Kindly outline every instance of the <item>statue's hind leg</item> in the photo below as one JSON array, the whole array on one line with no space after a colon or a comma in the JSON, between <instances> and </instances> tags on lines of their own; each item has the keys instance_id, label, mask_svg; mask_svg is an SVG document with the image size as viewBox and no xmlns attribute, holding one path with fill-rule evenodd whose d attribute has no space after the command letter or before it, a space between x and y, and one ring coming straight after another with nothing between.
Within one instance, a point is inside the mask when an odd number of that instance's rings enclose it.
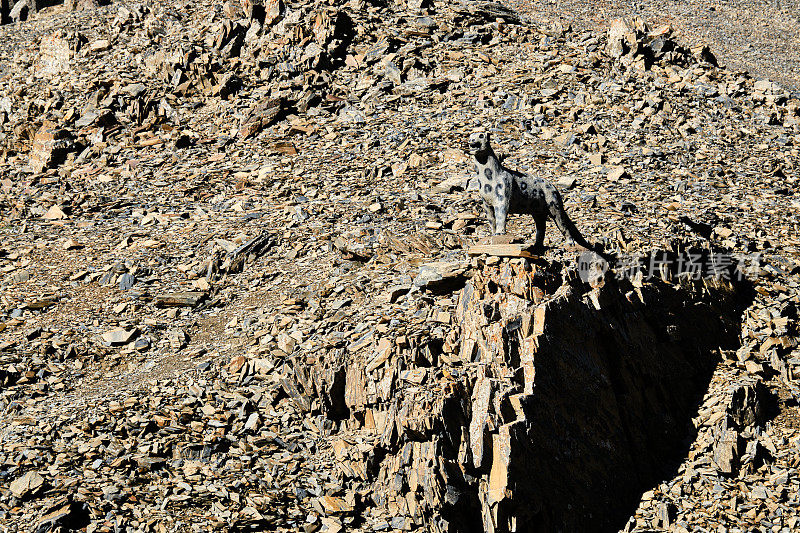
<instances>
[{"instance_id":1,"label":"statue's hind leg","mask_svg":"<svg viewBox=\"0 0 800 533\"><path fill-rule=\"evenodd\" d=\"M534 250L536 253L540 253L544 251L544 242L546 226L547 214L535 214L534 219L536 226L536 238L534 246Z\"/></svg>"}]
</instances>

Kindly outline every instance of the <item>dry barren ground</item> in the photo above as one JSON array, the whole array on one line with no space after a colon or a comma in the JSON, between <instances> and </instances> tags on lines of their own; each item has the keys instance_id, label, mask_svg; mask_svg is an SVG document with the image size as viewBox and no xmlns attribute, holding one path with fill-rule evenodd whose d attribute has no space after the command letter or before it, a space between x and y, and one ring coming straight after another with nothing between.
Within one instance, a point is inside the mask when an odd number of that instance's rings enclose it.
<instances>
[{"instance_id":1,"label":"dry barren ground","mask_svg":"<svg viewBox=\"0 0 800 533\"><path fill-rule=\"evenodd\" d=\"M223 530L386 531L527 531L523 511L544 520L591 524L593 512L602 513L606 531L795 531L800 507L800 428L798 424L800 225L800 101L788 82L797 77L797 35L788 6L641 2L634 8L652 22L608 36L609 19L630 9L625 3L518 3L522 16L495 2L381 2L309 0L264 2L141 2L46 13L0 30L0 529L158 532ZM698 308L715 311L728 336L724 347L697 333L712 364L689 389L696 398L677 415L656 374L633 372L636 409L626 410L626 387L602 371L594 381L608 386L601 420L623 437L610 441L598 430L583 441L568 432L540 434L556 491L539 490L521 504L513 483L529 483L536 473L507 467L512 456L502 439L526 425L519 415L538 390L535 373L512 364L523 328L528 364L551 332L542 324L548 303L563 297L588 316L611 320L608 337L625 330L603 311L602 287L582 282L576 272L576 250L549 224L545 259L529 259L520 245L512 258L467 253L487 233L464 142L474 128L490 129L508 165L557 182L569 212L588 239L625 258L695 242L747 270L747 308L735 317L714 307L730 287L700 281L685 302L670 297L684 291L667 270L656 280L607 284L622 310L639 304L666 321L646 353L674 353L669 342L692 349L692 335L679 336ZM603 457L626 462L645 425L673 455L641 454L670 466L656 475L631 468L602 472ZM575 326L548 344L579 337L593 356L592 331ZM559 375L592 383L589 356ZM508 232L524 239L535 231L530 217L514 216ZM618 506L608 480L626 487L625 505ZM601 465L591 483L581 483L588 464ZM585 502L563 497L580 484ZM576 461L568 442L587 452ZM670 21L678 33L654 31Z\"/></svg>"},{"instance_id":2,"label":"dry barren ground","mask_svg":"<svg viewBox=\"0 0 800 533\"><path fill-rule=\"evenodd\" d=\"M781 0L678 1L669 2L646 0L633 2L615 1L554 0L549 2L509 0L509 4L538 20L545 21L561 20L581 28L603 29L616 17L640 15L655 25L670 23L687 42L706 42L724 64L732 68L747 70L757 77L765 77L794 88L800 88L800 6L796 2Z\"/></svg>"}]
</instances>

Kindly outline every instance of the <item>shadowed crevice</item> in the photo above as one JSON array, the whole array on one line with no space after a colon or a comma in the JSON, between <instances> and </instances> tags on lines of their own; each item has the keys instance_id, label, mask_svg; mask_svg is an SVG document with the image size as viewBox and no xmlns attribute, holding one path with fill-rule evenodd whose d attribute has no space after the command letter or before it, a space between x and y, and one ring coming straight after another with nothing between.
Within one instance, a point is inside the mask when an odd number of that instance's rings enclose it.
<instances>
[{"instance_id":1,"label":"shadowed crevice","mask_svg":"<svg viewBox=\"0 0 800 533\"><path fill-rule=\"evenodd\" d=\"M525 419L498 412L500 421L505 423L494 437L511 451L507 454L507 480L499 497L494 485L497 440L493 460L468 473L475 480L482 478L487 484L470 483L483 496L483 522L470 527L461 518L475 512L475 498L464 496L442 514L450 519L449 531L619 531L637 507L642 494L663 480L675 476L697 434L691 422L707 390L722 349L734 349L738 346L742 312L752 300L752 288L745 282L730 284L699 280L683 284L649 283L638 291L627 281L612 281L595 294L600 310L586 294L573 293L548 303L535 354L535 376L531 395L517 395ZM509 334L508 354L514 355L525 349Z\"/></svg>"}]
</instances>

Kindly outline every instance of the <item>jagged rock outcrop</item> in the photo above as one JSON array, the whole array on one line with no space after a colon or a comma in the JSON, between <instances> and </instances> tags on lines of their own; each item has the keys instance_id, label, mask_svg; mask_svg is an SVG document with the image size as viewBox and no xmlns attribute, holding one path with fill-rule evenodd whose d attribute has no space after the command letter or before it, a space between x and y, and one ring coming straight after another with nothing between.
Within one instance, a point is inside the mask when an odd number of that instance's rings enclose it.
<instances>
[{"instance_id":1,"label":"jagged rock outcrop","mask_svg":"<svg viewBox=\"0 0 800 533\"><path fill-rule=\"evenodd\" d=\"M340 359L338 370L318 373L318 387L335 417L349 412L349 424L364 440L357 453L351 444L340 444L345 476L360 476L373 482L374 504L388 509L390 515L440 531L541 531L616 530L621 528L644 490L673 468L688 442L690 422L718 360L719 348L734 348L738 342L739 318L747 297L746 286L718 280L676 276L675 281L627 279L608 273L590 285L582 282L575 269L538 259L490 260L481 265L459 293L451 328L441 345L417 344L407 338L376 341L371 348Z\"/></svg>"}]
</instances>

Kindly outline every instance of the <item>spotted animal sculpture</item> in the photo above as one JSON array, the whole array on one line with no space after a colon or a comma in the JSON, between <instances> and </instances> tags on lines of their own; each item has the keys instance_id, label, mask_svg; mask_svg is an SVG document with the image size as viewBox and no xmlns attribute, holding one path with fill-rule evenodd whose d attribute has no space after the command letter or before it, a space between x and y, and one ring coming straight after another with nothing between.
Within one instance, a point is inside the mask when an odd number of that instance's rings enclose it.
<instances>
[{"instance_id":1,"label":"spotted animal sculpture","mask_svg":"<svg viewBox=\"0 0 800 533\"><path fill-rule=\"evenodd\" d=\"M544 249L544 243L546 220L550 217L564 236L581 246L596 253L608 261L610 256L597 249L586 241L565 211L560 193L553 184L543 178L530 176L507 168L503 166L491 147L489 132L479 131L471 134L469 138L469 149L474 161L485 211L492 234L496 235L505 234L507 214L528 214L533 215L536 226L536 239L534 248L540 252Z\"/></svg>"}]
</instances>

